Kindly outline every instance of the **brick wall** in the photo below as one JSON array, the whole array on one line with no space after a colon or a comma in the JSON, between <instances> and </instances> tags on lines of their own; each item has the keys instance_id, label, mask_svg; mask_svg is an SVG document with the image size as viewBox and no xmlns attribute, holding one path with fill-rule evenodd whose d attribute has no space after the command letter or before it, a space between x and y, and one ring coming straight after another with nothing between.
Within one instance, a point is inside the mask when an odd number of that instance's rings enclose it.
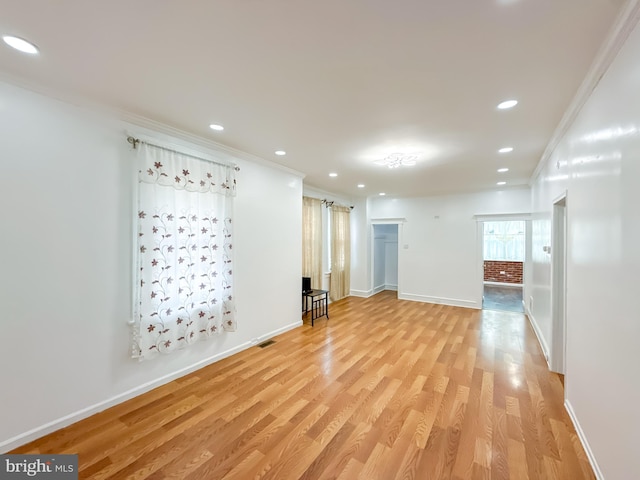
<instances>
[{"instance_id":1,"label":"brick wall","mask_svg":"<svg viewBox=\"0 0 640 480\"><path fill-rule=\"evenodd\" d=\"M522 284L523 282L523 262L505 261L484 261L484 281L507 283Z\"/></svg>"}]
</instances>

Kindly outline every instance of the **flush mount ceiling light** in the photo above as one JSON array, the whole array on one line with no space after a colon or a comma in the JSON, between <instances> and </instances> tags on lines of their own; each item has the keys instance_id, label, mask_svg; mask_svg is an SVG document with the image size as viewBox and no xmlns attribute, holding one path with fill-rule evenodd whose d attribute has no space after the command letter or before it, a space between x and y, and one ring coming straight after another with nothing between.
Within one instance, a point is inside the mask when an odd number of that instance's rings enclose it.
<instances>
[{"instance_id":1,"label":"flush mount ceiling light","mask_svg":"<svg viewBox=\"0 0 640 480\"><path fill-rule=\"evenodd\" d=\"M4 35L2 38L5 43L15 49L28 54L37 54L39 50L35 45L19 37L8 35Z\"/></svg>"},{"instance_id":2,"label":"flush mount ceiling light","mask_svg":"<svg viewBox=\"0 0 640 480\"><path fill-rule=\"evenodd\" d=\"M209 126L212 130L219 131L223 131L224 129L224 127L220 125L216 124L210 124Z\"/></svg>"},{"instance_id":3,"label":"flush mount ceiling light","mask_svg":"<svg viewBox=\"0 0 640 480\"><path fill-rule=\"evenodd\" d=\"M286 151L282 150L278 150L274 152L275 154L279 156L283 156L286 155Z\"/></svg>"},{"instance_id":4,"label":"flush mount ceiling light","mask_svg":"<svg viewBox=\"0 0 640 480\"><path fill-rule=\"evenodd\" d=\"M504 181L497 182L497 185L502 186L502 185L506 185L506 182L505 181Z\"/></svg>"},{"instance_id":5,"label":"flush mount ceiling light","mask_svg":"<svg viewBox=\"0 0 640 480\"><path fill-rule=\"evenodd\" d=\"M392 153L383 159L374 161L375 164L380 165L386 166L391 169L398 168L402 166L413 166L416 164L419 154Z\"/></svg>"},{"instance_id":6,"label":"flush mount ceiling light","mask_svg":"<svg viewBox=\"0 0 640 480\"><path fill-rule=\"evenodd\" d=\"M359 184L358 183L357 188L363 188L366 186L363 184Z\"/></svg>"},{"instance_id":7,"label":"flush mount ceiling light","mask_svg":"<svg viewBox=\"0 0 640 480\"><path fill-rule=\"evenodd\" d=\"M333 172L329 173L329 176L332 177L337 177L338 175L337 173Z\"/></svg>"},{"instance_id":8,"label":"flush mount ceiling light","mask_svg":"<svg viewBox=\"0 0 640 480\"><path fill-rule=\"evenodd\" d=\"M518 100L506 100L497 105L497 108L502 110L507 109L513 108L514 107L518 104Z\"/></svg>"},{"instance_id":9,"label":"flush mount ceiling light","mask_svg":"<svg viewBox=\"0 0 640 480\"><path fill-rule=\"evenodd\" d=\"M380 191L379 196L384 196L387 194L383 192L381 192Z\"/></svg>"},{"instance_id":10,"label":"flush mount ceiling light","mask_svg":"<svg viewBox=\"0 0 640 480\"><path fill-rule=\"evenodd\" d=\"M513 151L513 147L503 147L498 150L498 153L509 153Z\"/></svg>"},{"instance_id":11,"label":"flush mount ceiling light","mask_svg":"<svg viewBox=\"0 0 640 480\"><path fill-rule=\"evenodd\" d=\"M496 171L499 173L504 173L509 171L509 168L501 168Z\"/></svg>"}]
</instances>

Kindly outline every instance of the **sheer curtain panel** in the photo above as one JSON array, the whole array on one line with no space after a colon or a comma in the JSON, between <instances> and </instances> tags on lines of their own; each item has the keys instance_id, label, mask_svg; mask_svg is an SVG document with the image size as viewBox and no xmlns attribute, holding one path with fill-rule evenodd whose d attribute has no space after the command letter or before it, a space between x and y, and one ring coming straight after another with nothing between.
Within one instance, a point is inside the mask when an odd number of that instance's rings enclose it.
<instances>
[{"instance_id":1,"label":"sheer curtain panel","mask_svg":"<svg viewBox=\"0 0 640 480\"><path fill-rule=\"evenodd\" d=\"M498 261L516 261L523 262L525 258L525 221L495 221L495 222L484 222L484 259Z\"/></svg>"},{"instance_id":2,"label":"sheer curtain panel","mask_svg":"<svg viewBox=\"0 0 640 480\"><path fill-rule=\"evenodd\" d=\"M166 354L221 333L237 330L233 297L232 202L236 192L235 167L217 164L142 143L137 148L138 187L137 202L136 280L134 287L134 318L132 340L132 355L137 358L146 359L162 354Z\"/></svg>"},{"instance_id":3,"label":"sheer curtain panel","mask_svg":"<svg viewBox=\"0 0 640 480\"><path fill-rule=\"evenodd\" d=\"M302 250L302 261L303 267L302 276L311 278L311 287L315 289L322 289L322 204L320 199L308 197L303 197L303 224L302 239L303 243Z\"/></svg>"},{"instance_id":4,"label":"sheer curtain panel","mask_svg":"<svg viewBox=\"0 0 640 480\"><path fill-rule=\"evenodd\" d=\"M333 302L350 295L350 208L333 204L335 205L331 206L331 266L330 289L330 297Z\"/></svg>"}]
</instances>

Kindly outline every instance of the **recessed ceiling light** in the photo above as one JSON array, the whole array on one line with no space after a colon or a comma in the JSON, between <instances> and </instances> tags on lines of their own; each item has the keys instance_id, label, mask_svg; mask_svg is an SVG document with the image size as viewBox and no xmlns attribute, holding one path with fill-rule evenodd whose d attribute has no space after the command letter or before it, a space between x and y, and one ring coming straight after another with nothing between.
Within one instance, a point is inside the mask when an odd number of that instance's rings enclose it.
<instances>
[{"instance_id":1,"label":"recessed ceiling light","mask_svg":"<svg viewBox=\"0 0 640 480\"><path fill-rule=\"evenodd\" d=\"M501 168L497 170L497 172L502 173L508 172L509 170L509 168Z\"/></svg>"},{"instance_id":2,"label":"recessed ceiling light","mask_svg":"<svg viewBox=\"0 0 640 480\"><path fill-rule=\"evenodd\" d=\"M383 192L381 192L380 191L379 196L384 196L387 194Z\"/></svg>"},{"instance_id":3,"label":"recessed ceiling light","mask_svg":"<svg viewBox=\"0 0 640 480\"><path fill-rule=\"evenodd\" d=\"M504 185L507 183L504 181L499 181L501 182L497 182L497 185Z\"/></svg>"},{"instance_id":4,"label":"recessed ceiling light","mask_svg":"<svg viewBox=\"0 0 640 480\"><path fill-rule=\"evenodd\" d=\"M363 184L358 184L357 187L359 188L363 188L366 186Z\"/></svg>"},{"instance_id":5,"label":"recessed ceiling light","mask_svg":"<svg viewBox=\"0 0 640 480\"><path fill-rule=\"evenodd\" d=\"M329 173L329 176L332 177L337 177L338 175L337 173L333 172Z\"/></svg>"},{"instance_id":6,"label":"recessed ceiling light","mask_svg":"<svg viewBox=\"0 0 640 480\"><path fill-rule=\"evenodd\" d=\"M513 147L503 147L498 150L499 153L508 153L513 151Z\"/></svg>"},{"instance_id":7,"label":"recessed ceiling light","mask_svg":"<svg viewBox=\"0 0 640 480\"><path fill-rule=\"evenodd\" d=\"M516 100L506 100L508 101L504 101L497 105L497 108L500 109L509 109L515 107L518 103L518 101Z\"/></svg>"},{"instance_id":8,"label":"recessed ceiling light","mask_svg":"<svg viewBox=\"0 0 640 480\"><path fill-rule=\"evenodd\" d=\"M5 43L13 48L18 50L24 53L33 54L38 54L38 48L33 44L21 38L9 35L5 35L2 37Z\"/></svg>"},{"instance_id":9,"label":"recessed ceiling light","mask_svg":"<svg viewBox=\"0 0 640 480\"><path fill-rule=\"evenodd\" d=\"M275 154L279 156L283 156L286 155L286 151L281 150L277 150L276 152L275 150Z\"/></svg>"},{"instance_id":10,"label":"recessed ceiling light","mask_svg":"<svg viewBox=\"0 0 640 480\"><path fill-rule=\"evenodd\" d=\"M224 127L220 125L214 124L210 124L209 127L213 130L217 131L221 131L224 130Z\"/></svg>"}]
</instances>

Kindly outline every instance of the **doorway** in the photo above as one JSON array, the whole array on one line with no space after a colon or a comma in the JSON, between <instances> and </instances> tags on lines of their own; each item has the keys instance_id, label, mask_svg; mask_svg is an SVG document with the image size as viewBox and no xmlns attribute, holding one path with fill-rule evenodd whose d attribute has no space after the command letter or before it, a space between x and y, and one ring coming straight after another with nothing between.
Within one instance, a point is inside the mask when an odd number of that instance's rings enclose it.
<instances>
[{"instance_id":1,"label":"doorway","mask_svg":"<svg viewBox=\"0 0 640 480\"><path fill-rule=\"evenodd\" d=\"M550 364L553 371L563 374L565 373L566 345L566 276L567 226L566 193L553 203L552 226L551 265L551 300L552 322L552 343Z\"/></svg>"},{"instance_id":2,"label":"doorway","mask_svg":"<svg viewBox=\"0 0 640 480\"><path fill-rule=\"evenodd\" d=\"M375 294L385 290L398 291L398 224L373 224L373 278L372 293Z\"/></svg>"},{"instance_id":3,"label":"doorway","mask_svg":"<svg viewBox=\"0 0 640 480\"><path fill-rule=\"evenodd\" d=\"M522 220L511 220L507 221L483 221L482 237L483 241L483 290L482 309L508 311L524 313L523 296L524 272L526 241L526 222Z\"/></svg>"}]
</instances>

